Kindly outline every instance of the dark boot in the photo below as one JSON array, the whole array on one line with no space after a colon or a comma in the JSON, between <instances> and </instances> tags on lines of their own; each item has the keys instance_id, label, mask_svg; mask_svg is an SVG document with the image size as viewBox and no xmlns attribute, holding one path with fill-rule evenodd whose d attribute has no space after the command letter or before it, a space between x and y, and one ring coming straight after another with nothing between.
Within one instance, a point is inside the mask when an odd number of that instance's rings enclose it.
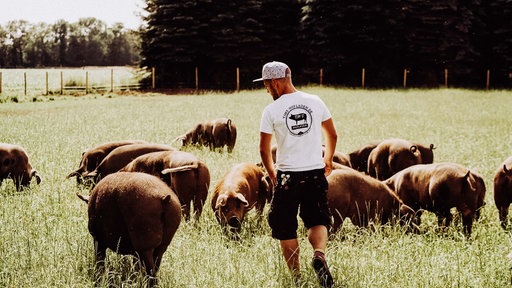
<instances>
[{"instance_id":1,"label":"dark boot","mask_svg":"<svg viewBox=\"0 0 512 288\"><path fill-rule=\"evenodd\" d=\"M312 265L316 273L320 283L322 287L326 288L330 288L334 287L334 281L330 272L327 264L325 260L325 254L319 251L315 251L313 256Z\"/></svg>"}]
</instances>

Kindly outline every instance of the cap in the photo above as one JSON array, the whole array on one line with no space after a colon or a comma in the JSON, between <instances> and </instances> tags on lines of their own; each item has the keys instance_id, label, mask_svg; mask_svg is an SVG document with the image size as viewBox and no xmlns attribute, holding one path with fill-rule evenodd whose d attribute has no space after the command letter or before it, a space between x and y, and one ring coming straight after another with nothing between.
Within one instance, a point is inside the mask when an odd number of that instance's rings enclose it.
<instances>
[{"instance_id":1,"label":"cap","mask_svg":"<svg viewBox=\"0 0 512 288\"><path fill-rule=\"evenodd\" d=\"M262 77L254 80L252 81L254 82L271 79L277 79L281 78L290 77L291 73L289 68L286 64L281 62L274 61L272 62L267 63L263 66L262 73ZM287 74L287 70L288 68L288 72Z\"/></svg>"}]
</instances>

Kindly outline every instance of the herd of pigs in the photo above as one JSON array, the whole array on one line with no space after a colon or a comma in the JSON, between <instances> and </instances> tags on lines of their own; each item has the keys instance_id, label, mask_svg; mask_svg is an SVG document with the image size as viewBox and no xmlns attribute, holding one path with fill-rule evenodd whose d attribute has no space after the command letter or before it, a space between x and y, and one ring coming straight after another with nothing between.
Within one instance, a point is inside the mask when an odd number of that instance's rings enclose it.
<instances>
[{"instance_id":1,"label":"herd of pigs","mask_svg":"<svg viewBox=\"0 0 512 288\"><path fill-rule=\"evenodd\" d=\"M122 254L135 255L140 258L148 276L154 282L163 255L176 232L183 217L186 222L193 218L199 219L210 190L210 172L206 164L191 153L181 151L171 146L138 140L126 140L105 143L84 151L77 169L69 174L67 178L76 177L77 185L89 185L92 189L89 195L76 195L88 204L88 229L93 238L98 273L102 273L107 248ZM386 139L371 143L349 154L335 152L333 172L327 177L329 184L328 199L333 218L332 234L336 232L348 217L355 226L366 227L373 223L387 223L396 221L411 231L418 232L422 212L429 211L436 214L440 228L449 226L453 217L451 209L456 208L462 219L464 233L470 237L473 221L479 217L480 210L485 204L486 186L481 176L460 164L446 162L434 163L434 144L426 145L401 139ZM220 225L232 234L240 231L246 213L254 208L260 217L265 206L272 199L273 189L261 163L238 163L225 173L211 192L211 206ZM230 119L222 118L202 122L174 140L186 145L202 145L219 152L225 145L228 152L232 152L236 141L236 126ZM19 145L0 143L0 185L4 179L12 179L18 192L28 187L34 177L38 185L42 180L39 174L31 165L26 151ZM507 216L512 197L512 157L508 157L496 170L494 181L494 198L502 228L507 228ZM276 149L275 145L272 150L275 162Z\"/></svg>"}]
</instances>

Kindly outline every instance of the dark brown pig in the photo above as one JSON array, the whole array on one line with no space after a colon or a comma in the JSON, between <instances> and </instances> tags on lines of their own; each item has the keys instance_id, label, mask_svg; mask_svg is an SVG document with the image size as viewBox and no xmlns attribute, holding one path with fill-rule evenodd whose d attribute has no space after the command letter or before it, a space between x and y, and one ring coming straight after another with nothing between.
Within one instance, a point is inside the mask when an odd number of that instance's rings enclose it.
<instances>
[{"instance_id":1,"label":"dark brown pig","mask_svg":"<svg viewBox=\"0 0 512 288\"><path fill-rule=\"evenodd\" d=\"M239 232L246 213L254 207L256 208L258 214L261 215L268 199L269 191L269 185L261 168L255 164L249 163L241 163L236 165L224 175L222 179L216 185L213 192L211 205L217 219L222 227L228 227L235 232Z\"/></svg>"},{"instance_id":2,"label":"dark brown pig","mask_svg":"<svg viewBox=\"0 0 512 288\"><path fill-rule=\"evenodd\" d=\"M172 151L176 149L168 145L160 144L146 143L144 144L134 144L121 146L114 149L104 158L94 171L90 172L83 177L88 178L92 178L94 183L98 182L104 177L112 173L117 172L133 160L139 156L148 153L160 151Z\"/></svg>"},{"instance_id":3,"label":"dark brown pig","mask_svg":"<svg viewBox=\"0 0 512 288\"><path fill-rule=\"evenodd\" d=\"M0 143L0 185L3 180L9 178L13 180L17 191L21 191L25 188L28 188L33 177L35 177L37 185L41 182L41 178L36 170L32 168L31 163L30 165L28 155L24 148L18 145L4 143Z\"/></svg>"},{"instance_id":4,"label":"dark brown pig","mask_svg":"<svg viewBox=\"0 0 512 288\"><path fill-rule=\"evenodd\" d=\"M385 182L400 198L404 203L416 211L416 216L414 219L414 223L419 226L421 222L421 214L423 210L434 212L438 219L438 225L441 227L450 225L453 216L450 211L454 206L462 216L464 231L468 237L471 233L474 219L478 214L478 210L484 206L485 190L485 184L480 176L459 164L442 162L443 163L425 164L420 164L409 167L399 172L388 179Z\"/></svg>"},{"instance_id":5,"label":"dark brown pig","mask_svg":"<svg viewBox=\"0 0 512 288\"><path fill-rule=\"evenodd\" d=\"M178 228L181 220L181 212L179 200L170 187L158 178L145 173L127 172L119 172L108 175L98 183L89 196L77 195L81 199L88 202L88 229L93 238L97 273L102 275L104 268L103 263L108 249L124 255L132 255L140 259L152 285L156 284L156 277L162 258Z\"/></svg>"},{"instance_id":6,"label":"dark brown pig","mask_svg":"<svg viewBox=\"0 0 512 288\"><path fill-rule=\"evenodd\" d=\"M210 173L206 164L191 153L180 151L161 151L144 154L136 158L119 171L148 173L160 178L170 186L179 198L182 205L183 213L186 220L190 220L191 202L193 205L195 218L198 220L203 210L203 207L207 197L210 184Z\"/></svg>"},{"instance_id":7,"label":"dark brown pig","mask_svg":"<svg viewBox=\"0 0 512 288\"><path fill-rule=\"evenodd\" d=\"M70 178L75 176L78 184L82 184L83 180L83 176L90 172L94 171L104 158L113 150L121 146L133 144L138 144L147 143L146 141L140 140L122 140L120 141L107 142L87 150L82 153L81 162L80 160L79 168L69 174L66 178Z\"/></svg>"},{"instance_id":8,"label":"dark brown pig","mask_svg":"<svg viewBox=\"0 0 512 288\"><path fill-rule=\"evenodd\" d=\"M329 185L327 196L329 208L334 219L331 233L335 233L343 223L345 218L349 218L354 225L361 227L366 227L371 223L379 223L383 224L392 221L394 217L400 218L400 214L414 214L413 210L402 202L394 192L386 185L380 181L356 170L348 167L334 169L327 179Z\"/></svg>"},{"instance_id":9,"label":"dark brown pig","mask_svg":"<svg viewBox=\"0 0 512 288\"><path fill-rule=\"evenodd\" d=\"M194 128L188 131L184 134L177 137L174 141L182 141L182 145L196 144L210 147L211 150L226 146L229 153L231 153L236 143L237 131L236 126L230 118L220 118L218 119L208 120L197 124Z\"/></svg>"},{"instance_id":10,"label":"dark brown pig","mask_svg":"<svg viewBox=\"0 0 512 288\"><path fill-rule=\"evenodd\" d=\"M369 143L361 148L351 152L348 155L350 163L350 166L354 169L361 172L367 173L368 169L368 158L371 152L380 142L381 141L375 141L370 143Z\"/></svg>"},{"instance_id":11,"label":"dark brown pig","mask_svg":"<svg viewBox=\"0 0 512 288\"><path fill-rule=\"evenodd\" d=\"M370 153L368 159L368 174L373 177L382 180L387 179L396 173L410 166L423 163L422 162L421 154L417 146L406 140L400 139L386 139L379 143Z\"/></svg>"},{"instance_id":12,"label":"dark brown pig","mask_svg":"<svg viewBox=\"0 0 512 288\"><path fill-rule=\"evenodd\" d=\"M497 208L499 212L499 219L502 227L506 229L508 225L508 218L507 220L510 205L512 202L512 156L503 161L495 172L494 181L494 200Z\"/></svg>"}]
</instances>

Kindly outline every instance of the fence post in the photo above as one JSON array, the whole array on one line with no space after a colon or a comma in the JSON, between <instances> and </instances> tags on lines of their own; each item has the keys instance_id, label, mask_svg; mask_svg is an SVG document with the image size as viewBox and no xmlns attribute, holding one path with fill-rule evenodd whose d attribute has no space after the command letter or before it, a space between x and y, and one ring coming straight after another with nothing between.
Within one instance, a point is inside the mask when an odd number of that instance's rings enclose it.
<instances>
[{"instance_id":1,"label":"fence post","mask_svg":"<svg viewBox=\"0 0 512 288\"><path fill-rule=\"evenodd\" d=\"M239 67L237 67L236 70L236 91L239 92L240 90L240 74Z\"/></svg>"},{"instance_id":2,"label":"fence post","mask_svg":"<svg viewBox=\"0 0 512 288\"><path fill-rule=\"evenodd\" d=\"M49 80L48 71L46 71L46 84L45 82L46 86L46 91L45 95L48 96L49 92Z\"/></svg>"},{"instance_id":3,"label":"fence post","mask_svg":"<svg viewBox=\"0 0 512 288\"><path fill-rule=\"evenodd\" d=\"M88 92L88 79L89 81L88 76L88 71L86 71L86 75L85 88L85 93L87 96Z\"/></svg>"},{"instance_id":4,"label":"fence post","mask_svg":"<svg viewBox=\"0 0 512 288\"><path fill-rule=\"evenodd\" d=\"M155 67L152 67L152 90L156 89L155 88Z\"/></svg>"},{"instance_id":5,"label":"fence post","mask_svg":"<svg viewBox=\"0 0 512 288\"><path fill-rule=\"evenodd\" d=\"M0 95L2 92L2 72L0 72Z\"/></svg>"},{"instance_id":6,"label":"fence post","mask_svg":"<svg viewBox=\"0 0 512 288\"><path fill-rule=\"evenodd\" d=\"M365 68L362 68L362 83L361 81L362 85L362 89L366 88L365 87Z\"/></svg>"},{"instance_id":7,"label":"fence post","mask_svg":"<svg viewBox=\"0 0 512 288\"><path fill-rule=\"evenodd\" d=\"M111 86L110 92L113 92L114 91L113 84L114 71L115 70L111 69L111 75L110 88Z\"/></svg>"},{"instance_id":8,"label":"fence post","mask_svg":"<svg viewBox=\"0 0 512 288\"><path fill-rule=\"evenodd\" d=\"M403 76L403 88L406 89L407 81L407 73L408 73L407 69L404 69Z\"/></svg>"},{"instance_id":9,"label":"fence post","mask_svg":"<svg viewBox=\"0 0 512 288\"><path fill-rule=\"evenodd\" d=\"M448 69L445 68L444 71L445 84L445 88L448 88Z\"/></svg>"},{"instance_id":10,"label":"fence post","mask_svg":"<svg viewBox=\"0 0 512 288\"><path fill-rule=\"evenodd\" d=\"M198 68L196 65L195 70L195 93L198 94L199 88L198 89L199 85L199 79L198 72Z\"/></svg>"},{"instance_id":11,"label":"fence post","mask_svg":"<svg viewBox=\"0 0 512 288\"><path fill-rule=\"evenodd\" d=\"M319 83L320 86L324 85L323 84L323 68L320 68Z\"/></svg>"},{"instance_id":12,"label":"fence post","mask_svg":"<svg viewBox=\"0 0 512 288\"><path fill-rule=\"evenodd\" d=\"M489 90L490 84L490 69L487 69L486 76L486 89Z\"/></svg>"},{"instance_id":13,"label":"fence post","mask_svg":"<svg viewBox=\"0 0 512 288\"><path fill-rule=\"evenodd\" d=\"M60 94L63 95L63 73L64 72L60 71Z\"/></svg>"},{"instance_id":14,"label":"fence post","mask_svg":"<svg viewBox=\"0 0 512 288\"><path fill-rule=\"evenodd\" d=\"M25 71L24 73L24 94L26 97L27 93L27 76Z\"/></svg>"}]
</instances>

